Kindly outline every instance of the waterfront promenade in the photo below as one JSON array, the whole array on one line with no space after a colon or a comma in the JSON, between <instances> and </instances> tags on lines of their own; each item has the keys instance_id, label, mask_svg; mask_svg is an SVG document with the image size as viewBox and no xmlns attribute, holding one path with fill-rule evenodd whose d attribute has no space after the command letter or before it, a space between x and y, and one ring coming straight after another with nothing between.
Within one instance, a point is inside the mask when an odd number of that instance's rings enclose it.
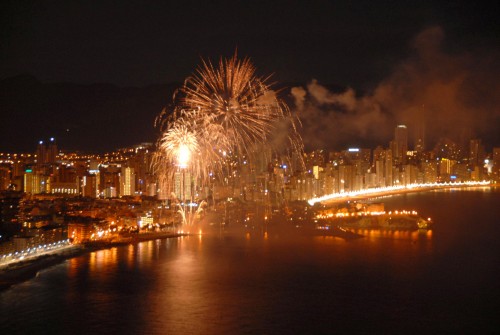
<instances>
[{"instance_id":1,"label":"waterfront promenade","mask_svg":"<svg viewBox=\"0 0 500 335\"><path fill-rule=\"evenodd\" d=\"M0 289L5 289L16 283L26 280L35 276L37 272L43 269L59 263L67 259L80 255L84 253L126 244L132 244L152 240L184 236L189 234L183 232L165 231L147 232L136 234L130 234L124 237L119 238L95 240L80 244L72 244L69 240L65 240L55 243L25 250L5 255L0 259Z\"/></svg>"},{"instance_id":2,"label":"waterfront promenade","mask_svg":"<svg viewBox=\"0 0 500 335\"><path fill-rule=\"evenodd\" d=\"M308 203L312 206L317 203L333 203L346 201L361 200L374 197L394 195L416 192L422 192L439 189L470 187L477 187L494 186L488 181L482 181L474 182L470 181L468 182L457 182L435 183L411 184L404 186L396 186L373 188L363 190L348 192L335 193L315 198L308 200Z\"/></svg>"}]
</instances>

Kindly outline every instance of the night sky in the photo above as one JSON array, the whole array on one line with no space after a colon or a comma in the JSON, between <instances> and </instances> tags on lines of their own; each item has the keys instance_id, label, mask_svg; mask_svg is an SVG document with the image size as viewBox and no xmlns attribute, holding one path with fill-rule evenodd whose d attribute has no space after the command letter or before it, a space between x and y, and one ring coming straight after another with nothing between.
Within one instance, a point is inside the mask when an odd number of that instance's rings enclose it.
<instances>
[{"instance_id":1,"label":"night sky","mask_svg":"<svg viewBox=\"0 0 500 335\"><path fill-rule=\"evenodd\" d=\"M287 88L281 91L290 106L304 121L303 138L309 148L320 147L340 149L346 145L387 144L397 123L414 124L416 119L425 119L430 143L443 135L458 140L468 137L480 137L490 146L499 146L500 66L500 31L497 16L500 6L467 1L417 2L395 1L183 1L104 1L2 1L0 6L0 105L2 117L0 136L0 151L33 151L39 138L58 137L61 148L102 151L156 139L153 119L170 101L173 89L196 69L201 57L213 59L231 56L237 48L238 55L250 57L260 75L273 74L271 81L281 83Z\"/></svg>"}]
</instances>

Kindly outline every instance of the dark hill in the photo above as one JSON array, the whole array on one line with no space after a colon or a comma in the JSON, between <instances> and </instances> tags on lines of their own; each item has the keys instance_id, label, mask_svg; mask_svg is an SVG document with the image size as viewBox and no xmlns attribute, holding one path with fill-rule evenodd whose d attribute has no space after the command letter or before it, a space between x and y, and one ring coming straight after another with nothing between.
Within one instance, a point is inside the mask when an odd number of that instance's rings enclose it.
<instances>
[{"instance_id":1,"label":"dark hill","mask_svg":"<svg viewBox=\"0 0 500 335\"><path fill-rule=\"evenodd\" d=\"M42 83L32 76L23 75L0 80L0 109L1 113L0 132L0 152L34 152L37 141L55 137L62 149L102 152L143 142L154 142L157 136L157 131L154 127L154 120L164 107L171 103L173 92L180 84L163 84L140 87L120 87L109 84L96 84L86 85L67 83Z\"/></svg>"}]
</instances>

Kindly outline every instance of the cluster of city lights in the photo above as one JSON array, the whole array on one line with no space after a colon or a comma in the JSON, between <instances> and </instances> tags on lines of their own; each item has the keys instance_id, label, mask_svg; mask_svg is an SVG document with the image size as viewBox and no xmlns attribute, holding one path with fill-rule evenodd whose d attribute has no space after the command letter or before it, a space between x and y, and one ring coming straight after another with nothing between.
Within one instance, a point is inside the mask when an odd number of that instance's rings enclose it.
<instances>
[{"instance_id":1,"label":"cluster of city lights","mask_svg":"<svg viewBox=\"0 0 500 335\"><path fill-rule=\"evenodd\" d=\"M363 190L348 192L335 193L311 199L307 201L311 206L319 202L330 201L328 200L346 199L359 196L376 195L383 195L401 191L422 190L451 187L472 186L486 186L490 184L490 181L467 181L465 182L455 182L433 183L417 183L404 186L403 185L373 188Z\"/></svg>"},{"instance_id":2,"label":"cluster of city lights","mask_svg":"<svg viewBox=\"0 0 500 335\"><path fill-rule=\"evenodd\" d=\"M31 247L24 250L17 251L2 255L0 259L0 263L8 262L15 260L23 260L28 257L37 256L49 251L53 251L71 245L69 238L64 240L62 240L55 242L51 243L43 244L36 246Z\"/></svg>"},{"instance_id":3,"label":"cluster of city lights","mask_svg":"<svg viewBox=\"0 0 500 335\"><path fill-rule=\"evenodd\" d=\"M387 215L385 214L392 215L399 215L404 216L411 215L416 216L419 214L414 210L410 211L406 210L397 210L395 211L388 211L390 212L382 211L363 211L347 213L343 212L331 213L323 214L319 214L315 217L318 219L339 218L344 218L364 216L374 216Z\"/></svg>"}]
</instances>

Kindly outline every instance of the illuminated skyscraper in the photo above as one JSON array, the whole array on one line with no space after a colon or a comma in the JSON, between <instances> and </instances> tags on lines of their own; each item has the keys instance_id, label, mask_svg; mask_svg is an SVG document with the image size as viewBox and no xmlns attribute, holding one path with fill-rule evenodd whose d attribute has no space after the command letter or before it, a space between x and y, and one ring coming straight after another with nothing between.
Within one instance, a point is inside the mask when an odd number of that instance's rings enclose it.
<instances>
[{"instance_id":1,"label":"illuminated skyscraper","mask_svg":"<svg viewBox=\"0 0 500 335\"><path fill-rule=\"evenodd\" d=\"M385 151L385 164L384 168L385 170L384 174L385 182L385 186L392 186L393 184L393 163L392 165L393 160L391 148Z\"/></svg>"},{"instance_id":2,"label":"illuminated skyscraper","mask_svg":"<svg viewBox=\"0 0 500 335\"><path fill-rule=\"evenodd\" d=\"M135 176L134 169L129 167L122 167L120 177L120 196L130 196L135 194Z\"/></svg>"},{"instance_id":3,"label":"illuminated skyscraper","mask_svg":"<svg viewBox=\"0 0 500 335\"><path fill-rule=\"evenodd\" d=\"M46 159L45 163L54 164L55 164L57 159L58 153L57 145L55 140L52 136L49 141L46 152Z\"/></svg>"},{"instance_id":4,"label":"illuminated skyscraper","mask_svg":"<svg viewBox=\"0 0 500 335\"><path fill-rule=\"evenodd\" d=\"M23 192L30 194L37 194L47 192L47 183L49 178L42 175L34 172L30 169L27 169L24 175L23 185L24 185Z\"/></svg>"},{"instance_id":5,"label":"illuminated skyscraper","mask_svg":"<svg viewBox=\"0 0 500 335\"><path fill-rule=\"evenodd\" d=\"M55 166L58 154L57 146L54 138L50 138L48 144L41 140L39 142L35 153L36 157L36 172L40 173L44 175L49 175L55 172L51 170L56 167Z\"/></svg>"},{"instance_id":6,"label":"illuminated skyscraper","mask_svg":"<svg viewBox=\"0 0 500 335\"><path fill-rule=\"evenodd\" d=\"M494 148L493 149L493 167L492 172L493 178L497 181L499 181L500 179L500 147L496 147Z\"/></svg>"},{"instance_id":7,"label":"illuminated skyscraper","mask_svg":"<svg viewBox=\"0 0 500 335\"><path fill-rule=\"evenodd\" d=\"M355 167L355 171L357 175L363 175L368 172L371 166L371 149L354 148L350 148L342 152L344 158L346 163Z\"/></svg>"},{"instance_id":8,"label":"illuminated skyscraper","mask_svg":"<svg viewBox=\"0 0 500 335\"><path fill-rule=\"evenodd\" d=\"M87 174L81 178L81 195L85 197L96 198L99 194L98 190L99 190L98 186L99 178L94 174Z\"/></svg>"},{"instance_id":9,"label":"illuminated skyscraper","mask_svg":"<svg viewBox=\"0 0 500 335\"><path fill-rule=\"evenodd\" d=\"M481 139L471 139L470 142L469 160L469 164L472 168L476 166L481 166L483 165L484 155L484 147L481 143Z\"/></svg>"},{"instance_id":10,"label":"illuminated skyscraper","mask_svg":"<svg viewBox=\"0 0 500 335\"><path fill-rule=\"evenodd\" d=\"M406 126L404 125L398 125L395 129L395 133L394 140L395 144L394 149L394 157L397 161L398 163L403 164L405 163L406 159L406 154L408 150L408 131Z\"/></svg>"},{"instance_id":11,"label":"illuminated skyscraper","mask_svg":"<svg viewBox=\"0 0 500 335\"><path fill-rule=\"evenodd\" d=\"M450 177L452 173L453 166L458 163L456 162L458 161L447 159L448 158L443 158L439 163L439 171L440 181L450 181Z\"/></svg>"},{"instance_id":12,"label":"illuminated skyscraper","mask_svg":"<svg viewBox=\"0 0 500 335\"><path fill-rule=\"evenodd\" d=\"M433 161L428 161L430 162L422 162L422 168L424 183L433 183L437 182L438 172L437 166L437 162Z\"/></svg>"},{"instance_id":13,"label":"illuminated skyscraper","mask_svg":"<svg viewBox=\"0 0 500 335\"><path fill-rule=\"evenodd\" d=\"M40 140L37 147L36 152L36 164L38 168L41 168L46 162L47 153L46 152L46 147L43 141Z\"/></svg>"},{"instance_id":14,"label":"illuminated skyscraper","mask_svg":"<svg viewBox=\"0 0 500 335\"><path fill-rule=\"evenodd\" d=\"M174 179L174 192L178 199L182 201L186 200L190 202L192 194L192 183L191 176L190 172L183 171L175 172Z\"/></svg>"}]
</instances>

